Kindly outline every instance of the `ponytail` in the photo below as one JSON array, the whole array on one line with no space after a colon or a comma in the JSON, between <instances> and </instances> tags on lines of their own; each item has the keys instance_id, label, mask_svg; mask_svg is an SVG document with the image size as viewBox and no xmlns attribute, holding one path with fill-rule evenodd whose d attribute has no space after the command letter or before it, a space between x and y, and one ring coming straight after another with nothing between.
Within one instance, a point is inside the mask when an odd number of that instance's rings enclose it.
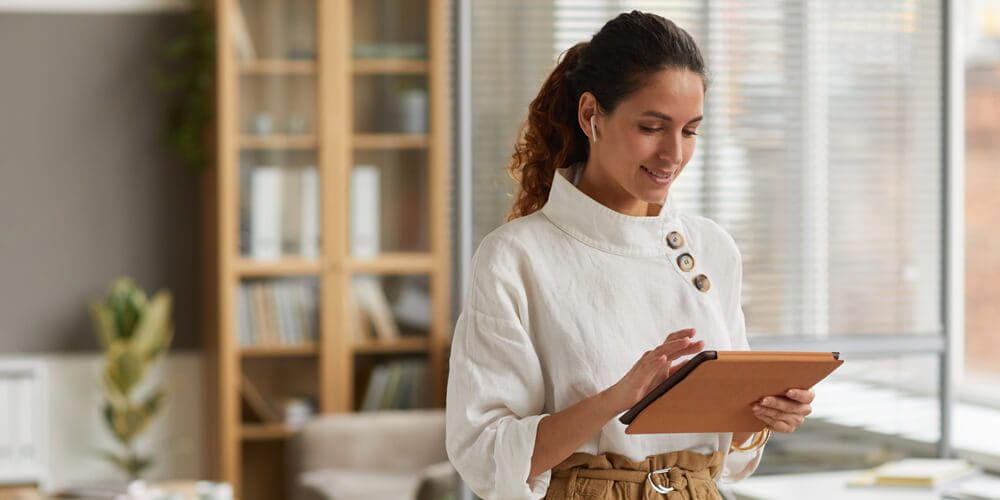
<instances>
[{"instance_id":1,"label":"ponytail","mask_svg":"<svg viewBox=\"0 0 1000 500\"><path fill-rule=\"evenodd\" d=\"M508 170L511 176L520 186L507 219L509 221L532 213L540 209L547 202L555 169L586 160L589 146L587 136L580 131L577 125L577 102L579 94L570 81L568 75L577 65L588 42L580 42L569 49L543 84L538 94L529 105L528 119L522 127Z\"/></svg>"}]
</instances>

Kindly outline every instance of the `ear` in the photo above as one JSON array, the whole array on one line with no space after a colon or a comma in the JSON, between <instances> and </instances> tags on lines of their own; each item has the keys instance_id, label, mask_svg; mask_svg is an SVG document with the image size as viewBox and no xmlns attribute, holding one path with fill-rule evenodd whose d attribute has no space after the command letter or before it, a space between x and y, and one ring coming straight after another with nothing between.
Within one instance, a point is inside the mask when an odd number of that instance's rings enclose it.
<instances>
[{"instance_id":1,"label":"ear","mask_svg":"<svg viewBox=\"0 0 1000 500\"><path fill-rule=\"evenodd\" d=\"M595 123L600 121L599 105L595 96L588 91L581 95L578 105L578 125L583 132L590 140L592 144L596 138L592 136L591 127L591 117L594 117Z\"/></svg>"}]
</instances>

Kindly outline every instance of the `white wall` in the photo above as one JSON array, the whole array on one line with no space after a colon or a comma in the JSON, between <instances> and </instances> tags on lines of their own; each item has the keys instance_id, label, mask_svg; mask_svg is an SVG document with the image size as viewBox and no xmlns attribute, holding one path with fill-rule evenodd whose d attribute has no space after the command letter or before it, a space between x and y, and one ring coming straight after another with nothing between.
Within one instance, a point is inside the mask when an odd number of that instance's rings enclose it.
<instances>
[{"instance_id":1,"label":"white wall","mask_svg":"<svg viewBox=\"0 0 1000 500\"><path fill-rule=\"evenodd\" d=\"M96 482L113 482L124 478L116 470L95 451L113 446L115 442L105 427L100 414L102 398L98 381L102 362L101 354L58 354L38 357L47 365L48 385L48 450L49 464L45 490ZM149 479L200 479L206 469L203 447L205 417L201 353L185 352L170 355L157 370L150 373L149 378L158 378L167 392L166 407L139 439L141 451L156 450L157 461L149 474Z\"/></svg>"}]
</instances>

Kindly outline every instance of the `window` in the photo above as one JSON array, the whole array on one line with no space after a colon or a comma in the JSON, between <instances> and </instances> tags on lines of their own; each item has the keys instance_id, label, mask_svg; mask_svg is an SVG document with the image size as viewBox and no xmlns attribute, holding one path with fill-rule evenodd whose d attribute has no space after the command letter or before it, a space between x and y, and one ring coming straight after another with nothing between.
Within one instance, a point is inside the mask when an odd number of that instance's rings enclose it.
<instances>
[{"instance_id":1,"label":"window","mask_svg":"<svg viewBox=\"0 0 1000 500\"><path fill-rule=\"evenodd\" d=\"M887 398L889 414L866 410L864 426L829 420L834 424L917 440L930 455L943 442L941 372L947 349L943 311L945 228L945 8L942 0L835 0L820 2L785 0L538 1L480 0L471 3L468 68L468 173L472 190L470 249L504 220L516 187L505 170L528 105L561 53L578 41L589 39L606 21L621 12L636 9L662 14L690 32L700 45L711 73L705 120L694 159L670 192L683 210L711 217L735 237L744 259L744 306L751 343L757 349L841 350L863 357L834 381L842 388L858 383ZM915 397L933 413L915 429L892 427ZM884 374L875 380L861 375Z\"/></svg>"},{"instance_id":2,"label":"window","mask_svg":"<svg viewBox=\"0 0 1000 500\"><path fill-rule=\"evenodd\" d=\"M1000 155L1000 71L1000 0L982 0L968 3L965 19L965 85L966 97L965 116L966 136L965 151L966 279L966 319L964 391L969 398L1000 408L1000 393L996 389L1000 376L1000 309L1000 286L1000 236L996 229L996 219L1000 211L1000 201L996 193L1000 178L997 160Z\"/></svg>"}]
</instances>

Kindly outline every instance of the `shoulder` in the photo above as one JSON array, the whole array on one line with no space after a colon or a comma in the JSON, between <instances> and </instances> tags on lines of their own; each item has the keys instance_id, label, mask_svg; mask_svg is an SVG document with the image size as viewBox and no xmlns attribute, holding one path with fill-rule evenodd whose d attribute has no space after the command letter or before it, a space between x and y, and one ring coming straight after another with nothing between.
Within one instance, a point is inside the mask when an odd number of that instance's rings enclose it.
<instances>
[{"instance_id":1,"label":"shoulder","mask_svg":"<svg viewBox=\"0 0 1000 500\"><path fill-rule=\"evenodd\" d=\"M527 283L530 279L533 257L537 257L539 252L535 248L547 223L539 211L503 224L486 235L479 244L472 258L470 269L466 307L490 314L501 314L506 317L515 312L519 315L524 313L527 305Z\"/></svg>"},{"instance_id":2,"label":"shoulder","mask_svg":"<svg viewBox=\"0 0 1000 500\"><path fill-rule=\"evenodd\" d=\"M742 255L735 240L728 231L715 221L704 216L689 214L681 214L681 222L690 234L691 245L700 254L708 258L708 261L717 263L725 271L734 271L742 268Z\"/></svg>"},{"instance_id":3,"label":"shoulder","mask_svg":"<svg viewBox=\"0 0 1000 500\"><path fill-rule=\"evenodd\" d=\"M482 267L498 267L513 266L531 254L531 244L545 231L550 230L550 225L540 211L513 220L505 223L490 232L482 239L473 256L473 268Z\"/></svg>"}]
</instances>

